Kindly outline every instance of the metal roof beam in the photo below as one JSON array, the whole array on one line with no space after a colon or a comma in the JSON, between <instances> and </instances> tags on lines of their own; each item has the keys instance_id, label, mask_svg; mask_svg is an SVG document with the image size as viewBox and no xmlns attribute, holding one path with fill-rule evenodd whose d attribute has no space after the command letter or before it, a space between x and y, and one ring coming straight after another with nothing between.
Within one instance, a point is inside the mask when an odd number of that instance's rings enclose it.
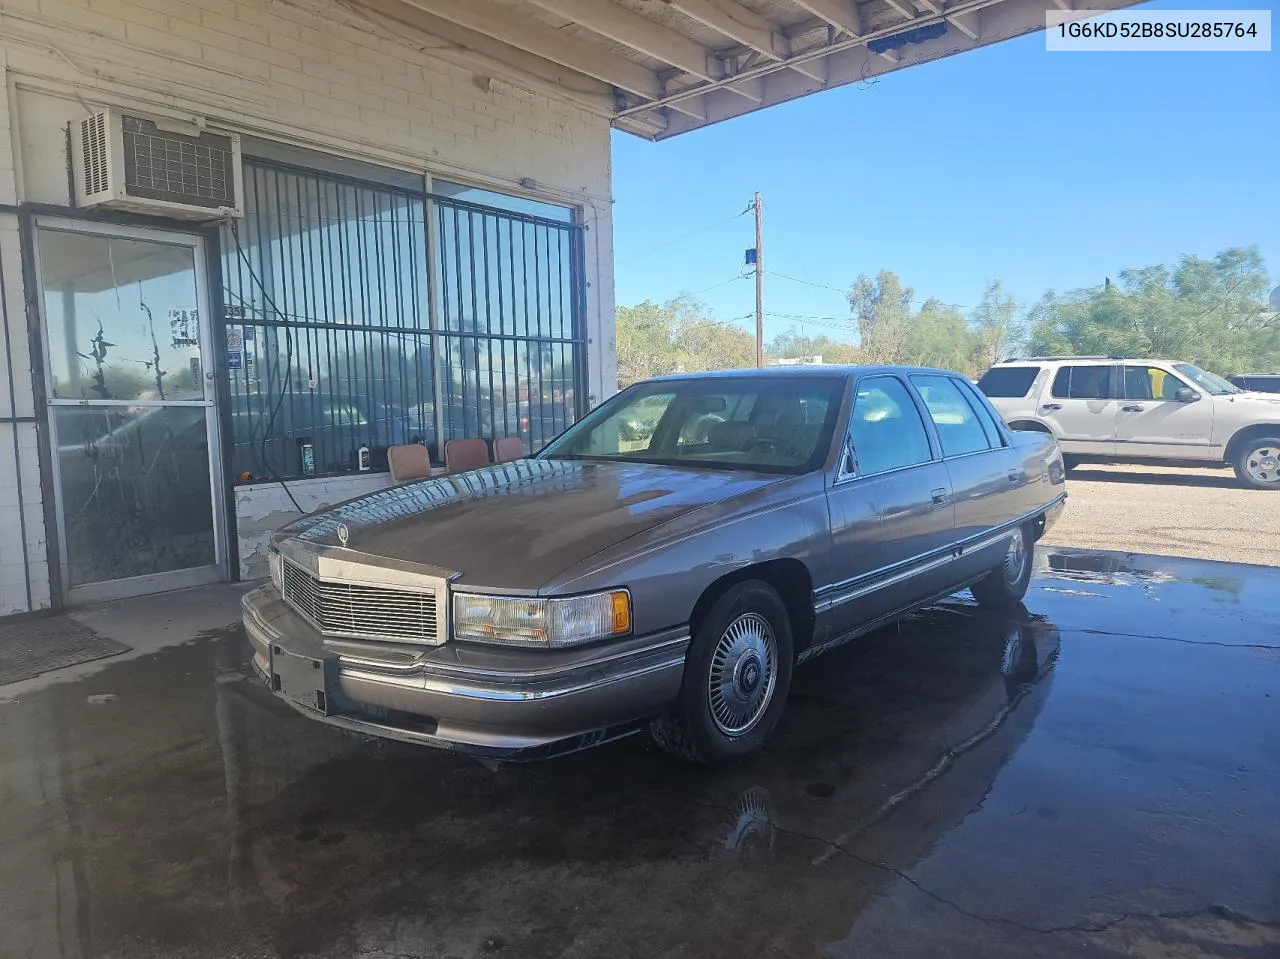
<instances>
[{"instance_id":1,"label":"metal roof beam","mask_svg":"<svg viewBox=\"0 0 1280 959\"><path fill-rule=\"evenodd\" d=\"M948 22L971 40L977 41L981 38L980 15L981 11L976 10L969 13L948 14L946 18Z\"/></svg>"},{"instance_id":2,"label":"metal roof beam","mask_svg":"<svg viewBox=\"0 0 1280 959\"><path fill-rule=\"evenodd\" d=\"M855 0L793 0L796 4L828 24L854 36L860 36L863 31L861 17Z\"/></svg>"},{"instance_id":3,"label":"metal roof beam","mask_svg":"<svg viewBox=\"0 0 1280 959\"><path fill-rule=\"evenodd\" d=\"M403 0L409 4L443 20L499 40L504 43L648 99L660 99L663 95L663 85L655 72L616 55L596 45L566 35L532 18L515 16L509 9L497 7L484 0Z\"/></svg>"},{"instance_id":4,"label":"metal roof beam","mask_svg":"<svg viewBox=\"0 0 1280 959\"><path fill-rule=\"evenodd\" d=\"M408 27L418 35L437 39L439 44L427 46L431 53L456 64L545 94L557 99L575 103L594 112L610 116L617 111L616 97L610 85L590 76L567 68L493 38L432 15L401 0L360 0L361 7L383 19ZM662 126L646 118L645 126L657 127L653 132L661 132Z\"/></svg>"},{"instance_id":5,"label":"metal roof beam","mask_svg":"<svg viewBox=\"0 0 1280 959\"><path fill-rule=\"evenodd\" d=\"M715 80L724 75L722 64L714 57L713 53L692 39L657 22L608 0L530 0L533 4L567 19L598 34L704 80Z\"/></svg>"}]
</instances>

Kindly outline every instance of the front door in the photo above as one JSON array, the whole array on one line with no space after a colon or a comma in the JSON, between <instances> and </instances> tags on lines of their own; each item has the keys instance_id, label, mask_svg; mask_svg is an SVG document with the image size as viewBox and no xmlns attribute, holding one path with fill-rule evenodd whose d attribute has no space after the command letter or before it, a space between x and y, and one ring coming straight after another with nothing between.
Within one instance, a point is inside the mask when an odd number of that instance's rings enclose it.
<instances>
[{"instance_id":1,"label":"front door","mask_svg":"<svg viewBox=\"0 0 1280 959\"><path fill-rule=\"evenodd\" d=\"M50 429L65 600L72 603L180 588L227 578L211 343L201 238L187 234L48 220L37 226L38 267L42 298Z\"/></svg>"},{"instance_id":2,"label":"front door","mask_svg":"<svg viewBox=\"0 0 1280 959\"><path fill-rule=\"evenodd\" d=\"M876 375L859 379L850 419L846 457L828 494L832 539L832 565L835 581L819 600L828 611L833 637L937 593L948 582L949 546L954 536L954 509L948 469L932 447L922 415L905 383L895 375Z\"/></svg>"},{"instance_id":3,"label":"front door","mask_svg":"<svg viewBox=\"0 0 1280 959\"><path fill-rule=\"evenodd\" d=\"M1210 459L1212 451L1213 400L1172 373L1161 368L1135 364L1125 364L1123 378L1124 396L1117 423L1117 455L1123 458L1161 458ZM1180 401L1177 397L1178 389L1189 388L1198 399L1191 402Z\"/></svg>"}]
</instances>

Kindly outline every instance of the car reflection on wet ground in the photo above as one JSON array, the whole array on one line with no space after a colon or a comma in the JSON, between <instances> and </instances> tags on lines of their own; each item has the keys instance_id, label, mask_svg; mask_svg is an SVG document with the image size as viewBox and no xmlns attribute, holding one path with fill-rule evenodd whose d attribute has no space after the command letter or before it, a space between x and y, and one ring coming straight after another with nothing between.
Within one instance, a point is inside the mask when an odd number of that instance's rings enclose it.
<instances>
[{"instance_id":1,"label":"car reflection on wet ground","mask_svg":"<svg viewBox=\"0 0 1280 959\"><path fill-rule=\"evenodd\" d=\"M1280 572L1257 567L1058 550L1043 552L1025 610L994 615L956 598L798 670L786 714L765 755L726 771L679 766L640 738L548 763L500 766L351 736L298 717L246 677L244 637L235 628L39 690L0 704L0 956L44 957L777 956L1280 956Z\"/></svg>"}]
</instances>

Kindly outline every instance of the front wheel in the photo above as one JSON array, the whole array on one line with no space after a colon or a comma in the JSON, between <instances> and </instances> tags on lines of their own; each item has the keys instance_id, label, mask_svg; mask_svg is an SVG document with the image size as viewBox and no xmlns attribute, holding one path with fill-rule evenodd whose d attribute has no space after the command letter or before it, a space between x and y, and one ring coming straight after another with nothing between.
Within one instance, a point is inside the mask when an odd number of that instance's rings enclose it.
<instances>
[{"instance_id":1,"label":"front wheel","mask_svg":"<svg viewBox=\"0 0 1280 959\"><path fill-rule=\"evenodd\" d=\"M666 751L688 761L712 765L725 764L759 750L777 725L789 690L793 663L793 641L787 609L776 591L763 581L753 580L734 585L711 608L696 629L687 655L683 679L677 701L649 727L656 743Z\"/></svg>"},{"instance_id":2,"label":"front wheel","mask_svg":"<svg viewBox=\"0 0 1280 959\"><path fill-rule=\"evenodd\" d=\"M1020 603L1028 588L1033 564L1034 537L1028 526L1020 526L1012 532L1002 563L985 577L972 585L970 591L979 605L991 607L1009 607Z\"/></svg>"},{"instance_id":3,"label":"front wheel","mask_svg":"<svg viewBox=\"0 0 1280 959\"><path fill-rule=\"evenodd\" d=\"M1245 444L1235 458L1233 465L1238 479L1243 483L1254 488L1271 490L1280 489L1280 437L1263 437L1252 440Z\"/></svg>"}]
</instances>

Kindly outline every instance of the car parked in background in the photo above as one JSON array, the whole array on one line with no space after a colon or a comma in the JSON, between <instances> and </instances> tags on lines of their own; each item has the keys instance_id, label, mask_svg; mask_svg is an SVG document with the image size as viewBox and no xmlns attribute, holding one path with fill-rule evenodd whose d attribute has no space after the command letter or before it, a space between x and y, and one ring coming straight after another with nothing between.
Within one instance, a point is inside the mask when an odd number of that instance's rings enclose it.
<instances>
[{"instance_id":1,"label":"car parked in background","mask_svg":"<svg viewBox=\"0 0 1280 959\"><path fill-rule=\"evenodd\" d=\"M1034 545L1061 510L1067 494L1058 444L1046 433L1012 432L968 380L948 372L918 368L813 366L666 377L634 385L595 409L532 458L398 486L298 520L275 534L270 549L272 583L245 596L244 619L258 670L276 694L312 718L365 733L500 758L552 755L598 744L648 726L661 747L693 761L724 762L760 749L779 720L795 665L950 593L968 588L981 605L1017 605L1030 579Z\"/></svg>"},{"instance_id":2,"label":"car parked in background","mask_svg":"<svg viewBox=\"0 0 1280 959\"><path fill-rule=\"evenodd\" d=\"M1232 376L1230 382L1241 389L1247 391L1274 393L1280 393L1280 373L1269 373L1267 374L1247 374Z\"/></svg>"},{"instance_id":3,"label":"car parked in background","mask_svg":"<svg viewBox=\"0 0 1280 959\"><path fill-rule=\"evenodd\" d=\"M1058 438L1068 469L1082 462L1162 462L1233 467L1241 482L1254 488L1280 490L1280 398L1248 392L1217 375L1185 362L1098 356L1012 358L995 365L979 380L979 386L1012 429L1047 432Z\"/></svg>"}]
</instances>

